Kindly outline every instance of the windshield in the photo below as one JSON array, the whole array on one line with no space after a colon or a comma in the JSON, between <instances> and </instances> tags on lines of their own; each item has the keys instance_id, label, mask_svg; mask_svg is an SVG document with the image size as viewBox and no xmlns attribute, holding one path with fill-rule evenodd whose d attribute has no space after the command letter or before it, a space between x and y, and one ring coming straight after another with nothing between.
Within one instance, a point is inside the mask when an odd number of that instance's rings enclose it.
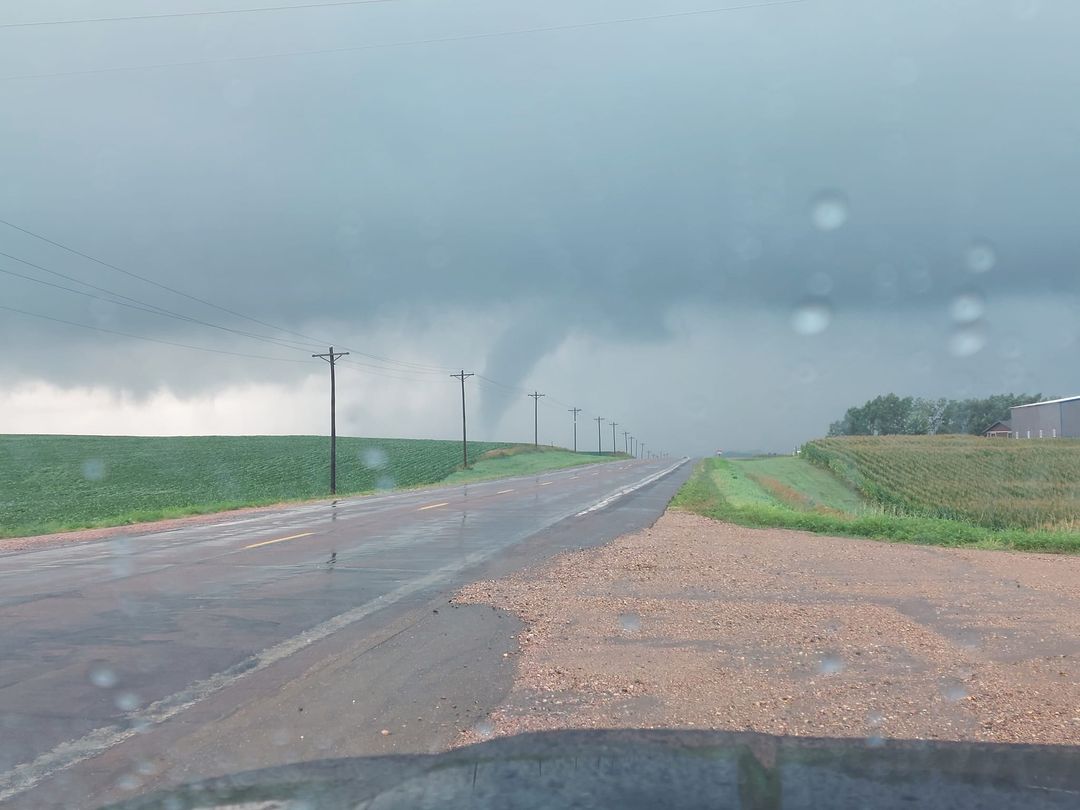
<instances>
[{"instance_id":1,"label":"windshield","mask_svg":"<svg viewBox=\"0 0 1080 810\"><path fill-rule=\"evenodd\" d=\"M1080 186L1080 6L1048 0L974 2L807 0L708 3L607 0L497 3L484 0L168 0L9 0L0 11L0 667L0 806L99 806L173 790L188 782L329 759L481 751L517 734L614 729L745 732L876 748L912 741L1075 746L1079 743L1080 376L1071 363L1080 332L1074 195ZM753 755L770 774L788 760Z\"/></svg>"}]
</instances>

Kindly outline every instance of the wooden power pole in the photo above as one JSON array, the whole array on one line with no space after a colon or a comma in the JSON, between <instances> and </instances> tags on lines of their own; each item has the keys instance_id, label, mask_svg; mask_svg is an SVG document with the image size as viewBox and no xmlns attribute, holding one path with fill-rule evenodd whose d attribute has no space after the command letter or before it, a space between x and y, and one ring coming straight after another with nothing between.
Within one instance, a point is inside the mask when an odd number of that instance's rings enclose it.
<instances>
[{"instance_id":1,"label":"wooden power pole","mask_svg":"<svg viewBox=\"0 0 1080 810\"><path fill-rule=\"evenodd\" d=\"M578 413L582 412L582 409L574 407L567 410L573 414L573 449L576 454L577 451L577 417Z\"/></svg>"},{"instance_id":2,"label":"wooden power pole","mask_svg":"<svg viewBox=\"0 0 1080 810\"><path fill-rule=\"evenodd\" d=\"M526 395L534 399L534 446L538 447L538 404L539 398L546 396L546 394L536 392Z\"/></svg>"},{"instance_id":3,"label":"wooden power pole","mask_svg":"<svg viewBox=\"0 0 1080 810\"><path fill-rule=\"evenodd\" d=\"M336 495L336 398L335 361L342 356L347 356L349 352L335 352L331 345L327 354L315 354L311 356L329 361L330 371L331 392L330 451L330 495Z\"/></svg>"},{"instance_id":4,"label":"wooden power pole","mask_svg":"<svg viewBox=\"0 0 1080 810\"><path fill-rule=\"evenodd\" d=\"M465 380L470 377L474 376L474 373L467 373L462 369L459 374L450 374L452 378L460 379L461 383L462 419L462 438L463 460L463 468L468 469L467 446L466 411Z\"/></svg>"}]
</instances>

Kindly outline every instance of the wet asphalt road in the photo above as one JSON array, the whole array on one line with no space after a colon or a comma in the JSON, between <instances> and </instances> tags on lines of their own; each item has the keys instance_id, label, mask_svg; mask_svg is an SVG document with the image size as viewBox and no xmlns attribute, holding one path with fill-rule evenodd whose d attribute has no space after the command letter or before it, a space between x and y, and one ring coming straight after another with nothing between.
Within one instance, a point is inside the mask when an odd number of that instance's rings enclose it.
<instances>
[{"instance_id":1,"label":"wet asphalt road","mask_svg":"<svg viewBox=\"0 0 1080 810\"><path fill-rule=\"evenodd\" d=\"M155 533L0 555L0 800L19 806L88 806L148 786L283 761L390 750L435 750L499 699L509 684L507 627L480 611L429 608L461 584L539 561L561 550L596 545L624 532L652 525L689 471L689 464L651 482L674 461L608 463L530 477L316 504ZM290 690L318 725L320 746L308 752L299 732L279 751L270 739L281 733L272 703ZM393 738L360 743L352 726L336 733L337 702L347 699L373 723L403 730ZM412 731L405 724L434 688L454 711ZM129 748L158 754L139 774L131 771ZM643 486L589 512L611 496L643 482ZM226 717L236 728L217 733Z\"/></svg>"}]
</instances>

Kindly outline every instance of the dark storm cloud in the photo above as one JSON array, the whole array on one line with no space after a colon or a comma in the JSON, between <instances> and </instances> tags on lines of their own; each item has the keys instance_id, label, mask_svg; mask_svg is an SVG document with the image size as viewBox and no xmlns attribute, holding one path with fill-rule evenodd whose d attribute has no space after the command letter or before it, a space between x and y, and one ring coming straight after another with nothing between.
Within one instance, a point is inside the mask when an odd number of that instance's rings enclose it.
<instances>
[{"instance_id":1,"label":"dark storm cloud","mask_svg":"<svg viewBox=\"0 0 1080 810\"><path fill-rule=\"evenodd\" d=\"M873 2L810 0L802 4L603 27L327 55L0 82L0 151L4 166L0 216L224 306L303 332L319 323L356 324L437 307L476 310L523 300L522 320L491 353L491 365L508 378L521 374L572 329L647 340L666 335L665 311L682 303L789 310L813 294L840 312L939 313L959 290L989 296L1077 293L1075 195L1080 183L1080 53L1074 48L1080 8L1063 2ZM401 41L655 14L656 4L607 2L508 7L496 3L410 4L195 20L0 30L0 77ZM221 337L196 325L137 313L2 276L0 290L11 306L159 337L258 352L261 346ZM56 359L43 370L39 352L72 345L73 332L0 312L4 340L34 344L2 359L8 375L131 381L132 374L156 381L177 372L93 354L93 361ZM0 226L0 249L133 296L218 322L236 321L59 252ZM28 0L3 12L13 19L42 18L46 12ZM180 376L213 378L198 356ZM131 11L117 2L94 16ZM253 365L223 359L240 375ZM4 269L31 272L4 258Z\"/></svg>"}]
</instances>

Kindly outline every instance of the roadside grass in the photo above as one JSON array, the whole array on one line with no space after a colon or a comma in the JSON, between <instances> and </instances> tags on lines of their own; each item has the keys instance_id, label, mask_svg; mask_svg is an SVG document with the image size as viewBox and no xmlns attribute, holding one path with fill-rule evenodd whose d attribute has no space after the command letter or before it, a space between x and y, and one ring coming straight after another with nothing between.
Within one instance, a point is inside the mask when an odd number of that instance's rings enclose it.
<instances>
[{"instance_id":1,"label":"roadside grass","mask_svg":"<svg viewBox=\"0 0 1080 810\"><path fill-rule=\"evenodd\" d=\"M442 481L450 485L471 483L506 477L522 476L598 463L608 462L628 458L621 454L617 456L577 453L566 450L541 447L523 446L517 448L493 450L483 455L466 470L457 470Z\"/></svg>"},{"instance_id":2,"label":"roadside grass","mask_svg":"<svg viewBox=\"0 0 1080 810\"><path fill-rule=\"evenodd\" d=\"M733 465L779 501L802 511L813 511L859 515L882 510L869 504L852 488L846 485L829 472L797 456L774 456L736 461Z\"/></svg>"},{"instance_id":3,"label":"roadside grass","mask_svg":"<svg viewBox=\"0 0 1080 810\"><path fill-rule=\"evenodd\" d=\"M0 538L111 526L328 497L328 438L309 436L190 437L135 437L0 435ZM418 487L440 483L461 467L461 443L456 441L349 438L338 438L338 495L351 495L374 491ZM535 452L534 447L492 442L469 442L469 452L489 478L520 474L522 469L544 469L599 460L596 456ZM492 453L513 453L504 458L482 458Z\"/></svg>"},{"instance_id":4,"label":"roadside grass","mask_svg":"<svg viewBox=\"0 0 1080 810\"><path fill-rule=\"evenodd\" d=\"M765 493L766 500L747 500L744 483L728 484L739 479L738 469L733 479L731 467L737 464L721 459L707 459L701 462L673 500L672 506L715 519L757 528L786 528L825 534L929 545L1065 553L1080 553L1080 533L1009 529L996 530L959 520L891 514L884 512L850 515L793 509Z\"/></svg>"}]
</instances>

